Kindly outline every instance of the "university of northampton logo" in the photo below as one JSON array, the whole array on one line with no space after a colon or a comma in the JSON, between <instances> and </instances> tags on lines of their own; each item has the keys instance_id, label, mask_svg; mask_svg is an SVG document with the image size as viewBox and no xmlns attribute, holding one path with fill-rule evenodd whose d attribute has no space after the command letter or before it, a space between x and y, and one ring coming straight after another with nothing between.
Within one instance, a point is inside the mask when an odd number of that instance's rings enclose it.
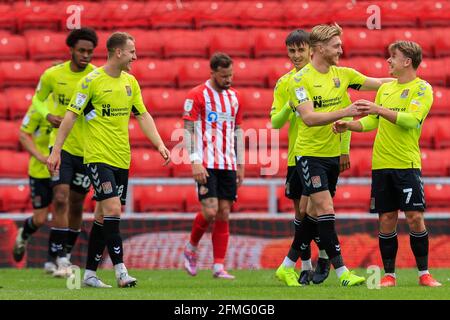
<instances>
[{"instance_id":1,"label":"university of northampton logo","mask_svg":"<svg viewBox=\"0 0 450 320\"><path fill-rule=\"evenodd\" d=\"M333 78L334 83L336 88L339 88L340 86L340 79L338 78Z\"/></svg>"}]
</instances>

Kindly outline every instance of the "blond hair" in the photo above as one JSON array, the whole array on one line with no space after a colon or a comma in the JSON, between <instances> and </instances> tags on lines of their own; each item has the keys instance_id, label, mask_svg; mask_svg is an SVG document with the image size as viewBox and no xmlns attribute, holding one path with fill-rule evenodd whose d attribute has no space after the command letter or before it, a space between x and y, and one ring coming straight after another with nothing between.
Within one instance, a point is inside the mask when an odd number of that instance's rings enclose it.
<instances>
[{"instance_id":1,"label":"blond hair","mask_svg":"<svg viewBox=\"0 0 450 320\"><path fill-rule=\"evenodd\" d=\"M310 34L310 46L313 47L317 46L320 43L327 42L332 38L335 36L339 36L342 35L342 28L336 23L332 25L318 25L314 27L313 28Z\"/></svg>"},{"instance_id":2,"label":"blond hair","mask_svg":"<svg viewBox=\"0 0 450 320\"><path fill-rule=\"evenodd\" d=\"M128 39L129 40L134 41L134 38L129 34L125 32L113 32L115 33L111 34L107 41L107 45L108 55L109 56L113 55L116 48L123 48L126 44Z\"/></svg>"},{"instance_id":3,"label":"blond hair","mask_svg":"<svg viewBox=\"0 0 450 320\"><path fill-rule=\"evenodd\" d=\"M422 51L421 47L417 43L410 41L397 41L389 45L389 52L392 54L395 49L397 49L401 52L402 52L404 56L411 59L413 67L416 71L419 66L422 60Z\"/></svg>"}]
</instances>

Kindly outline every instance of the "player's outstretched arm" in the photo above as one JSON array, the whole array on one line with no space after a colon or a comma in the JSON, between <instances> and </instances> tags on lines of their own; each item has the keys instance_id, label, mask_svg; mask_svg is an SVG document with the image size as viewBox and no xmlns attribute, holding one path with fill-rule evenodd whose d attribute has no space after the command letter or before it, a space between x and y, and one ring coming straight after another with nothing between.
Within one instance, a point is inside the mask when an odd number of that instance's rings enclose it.
<instances>
[{"instance_id":1,"label":"player's outstretched arm","mask_svg":"<svg viewBox=\"0 0 450 320\"><path fill-rule=\"evenodd\" d=\"M163 165L167 165L170 161L170 151L166 147L159 134L154 121L152 117L148 112L145 112L136 116L136 117L143 132L146 136L152 143L156 147L158 151L164 159L165 161Z\"/></svg>"},{"instance_id":2,"label":"player's outstretched arm","mask_svg":"<svg viewBox=\"0 0 450 320\"><path fill-rule=\"evenodd\" d=\"M290 104L285 104L285 106L279 110L275 112L271 113L271 120L272 128L275 129L281 129L289 119L289 117L292 112L292 108L288 105Z\"/></svg>"},{"instance_id":3,"label":"player's outstretched arm","mask_svg":"<svg viewBox=\"0 0 450 320\"><path fill-rule=\"evenodd\" d=\"M195 141L195 135L194 122L189 120L184 120L184 139L187 151L189 155L190 162L192 167L192 174L195 181L200 184L206 184L209 175L206 169L203 165L203 161L198 152Z\"/></svg>"},{"instance_id":4,"label":"player's outstretched arm","mask_svg":"<svg viewBox=\"0 0 450 320\"><path fill-rule=\"evenodd\" d=\"M57 134L56 140L53 147L50 155L47 160L47 167L51 173L57 172L59 170L60 162L60 156L61 150L65 140L70 132L78 116L77 114L69 110L67 110L64 117Z\"/></svg>"},{"instance_id":5,"label":"player's outstretched arm","mask_svg":"<svg viewBox=\"0 0 450 320\"><path fill-rule=\"evenodd\" d=\"M48 163L46 162L48 157L39 152L32 138L32 135L21 130L20 131L19 136L19 140L24 149L37 159L39 161L44 164Z\"/></svg>"},{"instance_id":6,"label":"player's outstretched arm","mask_svg":"<svg viewBox=\"0 0 450 320\"><path fill-rule=\"evenodd\" d=\"M366 80L360 88L359 90L364 91L375 91L379 89L382 84L396 80L393 78L377 78L367 77Z\"/></svg>"},{"instance_id":7,"label":"player's outstretched arm","mask_svg":"<svg viewBox=\"0 0 450 320\"><path fill-rule=\"evenodd\" d=\"M361 106L361 107L354 104L350 105L344 109L339 110L331 112L314 112L313 104L310 100L296 107L297 111L300 115L304 123L309 127L314 126L321 126L330 124L336 121L345 117L352 117L366 114L366 107Z\"/></svg>"}]
</instances>

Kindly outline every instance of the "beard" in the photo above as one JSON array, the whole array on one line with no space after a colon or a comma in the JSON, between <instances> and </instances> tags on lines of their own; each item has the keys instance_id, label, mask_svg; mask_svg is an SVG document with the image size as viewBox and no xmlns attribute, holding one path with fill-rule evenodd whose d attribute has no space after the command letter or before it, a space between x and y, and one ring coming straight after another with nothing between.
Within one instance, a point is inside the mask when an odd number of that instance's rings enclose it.
<instances>
[{"instance_id":1,"label":"beard","mask_svg":"<svg viewBox=\"0 0 450 320\"><path fill-rule=\"evenodd\" d=\"M216 87L222 90L228 90L230 88L231 84L227 85L222 85L218 83L216 79L213 79L214 83Z\"/></svg>"}]
</instances>

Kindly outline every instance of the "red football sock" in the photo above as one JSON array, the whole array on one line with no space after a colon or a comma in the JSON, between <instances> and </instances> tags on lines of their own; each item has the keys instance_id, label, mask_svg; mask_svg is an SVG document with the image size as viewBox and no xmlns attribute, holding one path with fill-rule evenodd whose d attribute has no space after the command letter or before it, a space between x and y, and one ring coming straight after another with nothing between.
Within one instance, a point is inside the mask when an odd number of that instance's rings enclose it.
<instances>
[{"instance_id":1,"label":"red football sock","mask_svg":"<svg viewBox=\"0 0 450 320\"><path fill-rule=\"evenodd\" d=\"M221 220L216 220L212 232L212 239L213 249L214 263L220 264L224 264L224 261L227 249L229 237L229 222Z\"/></svg>"},{"instance_id":2,"label":"red football sock","mask_svg":"<svg viewBox=\"0 0 450 320\"><path fill-rule=\"evenodd\" d=\"M198 212L194 220L190 238L190 242L192 246L197 246L201 238L207 229L210 223L206 220L201 212Z\"/></svg>"}]
</instances>

